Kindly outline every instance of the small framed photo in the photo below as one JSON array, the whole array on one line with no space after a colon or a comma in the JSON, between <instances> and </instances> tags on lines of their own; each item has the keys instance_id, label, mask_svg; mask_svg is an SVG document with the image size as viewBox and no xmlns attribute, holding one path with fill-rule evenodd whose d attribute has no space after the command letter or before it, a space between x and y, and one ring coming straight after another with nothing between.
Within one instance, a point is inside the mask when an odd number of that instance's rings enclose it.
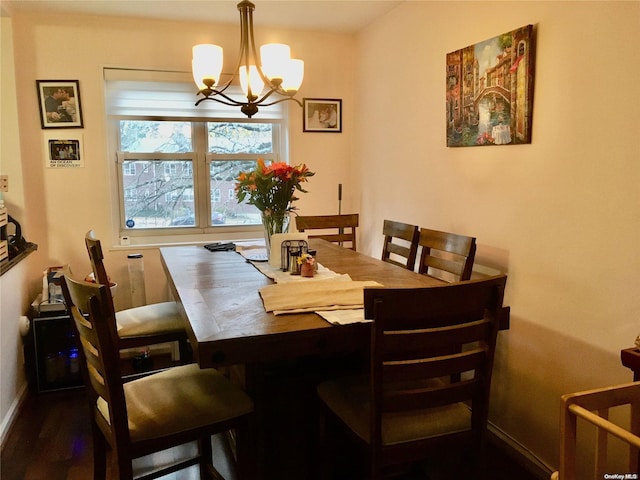
<instances>
[{"instance_id":1,"label":"small framed photo","mask_svg":"<svg viewBox=\"0 0 640 480\"><path fill-rule=\"evenodd\" d=\"M84 157L82 135L77 135L65 133L48 133L44 133L44 143L45 161L47 168L76 168L84 166Z\"/></svg>"},{"instance_id":2,"label":"small framed photo","mask_svg":"<svg viewBox=\"0 0 640 480\"><path fill-rule=\"evenodd\" d=\"M75 80L36 80L40 111L41 125L43 129L50 128L83 128L83 122L80 97L79 85L79 81Z\"/></svg>"},{"instance_id":3,"label":"small framed photo","mask_svg":"<svg viewBox=\"0 0 640 480\"><path fill-rule=\"evenodd\" d=\"M342 132L342 99L336 99L303 98L303 132L322 132L337 133Z\"/></svg>"}]
</instances>

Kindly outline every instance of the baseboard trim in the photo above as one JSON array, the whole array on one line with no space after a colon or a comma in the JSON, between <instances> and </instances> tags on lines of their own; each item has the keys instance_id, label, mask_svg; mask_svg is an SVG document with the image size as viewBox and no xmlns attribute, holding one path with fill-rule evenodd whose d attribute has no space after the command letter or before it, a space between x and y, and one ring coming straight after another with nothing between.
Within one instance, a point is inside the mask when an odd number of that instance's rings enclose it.
<instances>
[{"instance_id":1,"label":"baseboard trim","mask_svg":"<svg viewBox=\"0 0 640 480\"><path fill-rule=\"evenodd\" d=\"M530 473L540 480L549 480L554 469L539 458L532 452L501 429L489 422L488 427L488 441L495 445L520 464Z\"/></svg>"},{"instance_id":2,"label":"baseboard trim","mask_svg":"<svg viewBox=\"0 0 640 480\"><path fill-rule=\"evenodd\" d=\"M26 399L28 391L28 384L25 382L22 386L4 418L3 417L2 422L0 425L0 450L3 450L5 446L5 442L12 427L19 414L22 405Z\"/></svg>"}]
</instances>

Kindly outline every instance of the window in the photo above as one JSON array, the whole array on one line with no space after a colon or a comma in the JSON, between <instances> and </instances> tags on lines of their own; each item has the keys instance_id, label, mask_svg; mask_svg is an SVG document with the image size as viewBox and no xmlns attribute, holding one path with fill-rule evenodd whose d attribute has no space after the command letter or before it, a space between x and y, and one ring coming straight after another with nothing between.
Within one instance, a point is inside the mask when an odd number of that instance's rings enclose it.
<instances>
[{"instance_id":1,"label":"window","mask_svg":"<svg viewBox=\"0 0 640 480\"><path fill-rule=\"evenodd\" d=\"M123 175L128 176L135 176L136 174L136 164L132 162L125 162L123 165Z\"/></svg>"},{"instance_id":2,"label":"window","mask_svg":"<svg viewBox=\"0 0 640 480\"><path fill-rule=\"evenodd\" d=\"M142 239L135 243L144 243L144 237L157 237L157 242L171 241L173 235L204 235L193 240L206 239L207 235L231 231L239 238L255 238L261 224L260 212L253 206L237 203L235 195L235 179L240 171L254 169L258 158L270 161L286 160L286 125L281 107L274 106L248 120L235 107L232 111L225 107L193 109L193 87L191 83L171 84L134 81L109 80L113 72L105 70L110 143L116 159L113 175L117 189L114 193L115 208L114 223L119 236ZM132 74L118 71L116 76Z\"/></svg>"},{"instance_id":3,"label":"window","mask_svg":"<svg viewBox=\"0 0 640 480\"><path fill-rule=\"evenodd\" d=\"M258 156L268 160L276 160L274 135L279 126L270 122L204 122L124 119L118 121L119 145L118 162L122 167L120 177L124 194L122 201L123 221L125 229L132 230L193 227L204 228L221 225L260 225L260 213L251 205L237 203L234 192L235 179L240 171L255 168ZM198 196L211 199L209 203L198 209ZM198 165L198 159L209 168L205 170ZM223 200L222 191L229 192ZM207 170L209 175L198 174ZM137 172L133 176L127 172Z\"/></svg>"},{"instance_id":4,"label":"window","mask_svg":"<svg viewBox=\"0 0 640 480\"><path fill-rule=\"evenodd\" d=\"M177 163L175 162L164 162L163 164L164 172L165 176L170 177L175 176L177 173Z\"/></svg>"}]
</instances>

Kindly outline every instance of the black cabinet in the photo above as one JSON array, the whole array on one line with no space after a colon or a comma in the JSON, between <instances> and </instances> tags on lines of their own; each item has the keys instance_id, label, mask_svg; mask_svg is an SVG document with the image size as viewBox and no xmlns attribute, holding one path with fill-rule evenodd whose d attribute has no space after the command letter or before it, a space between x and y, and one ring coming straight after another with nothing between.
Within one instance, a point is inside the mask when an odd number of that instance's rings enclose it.
<instances>
[{"instance_id":1,"label":"black cabinet","mask_svg":"<svg viewBox=\"0 0 640 480\"><path fill-rule=\"evenodd\" d=\"M28 334L25 338L25 363L30 383L32 389L38 393L80 387L83 383L80 367L81 359L79 349L79 343L72 320L62 305L62 309L42 312L33 306L29 315L31 326Z\"/></svg>"},{"instance_id":2,"label":"black cabinet","mask_svg":"<svg viewBox=\"0 0 640 480\"><path fill-rule=\"evenodd\" d=\"M81 359L76 329L63 303L42 303L39 296L31 305L29 314L30 324L29 332L24 338L24 355L27 374L32 391L40 393L80 387L84 384L80 365ZM172 354L164 349L150 350L144 348L128 351L120 361L122 378L132 379L181 364L172 359Z\"/></svg>"}]
</instances>

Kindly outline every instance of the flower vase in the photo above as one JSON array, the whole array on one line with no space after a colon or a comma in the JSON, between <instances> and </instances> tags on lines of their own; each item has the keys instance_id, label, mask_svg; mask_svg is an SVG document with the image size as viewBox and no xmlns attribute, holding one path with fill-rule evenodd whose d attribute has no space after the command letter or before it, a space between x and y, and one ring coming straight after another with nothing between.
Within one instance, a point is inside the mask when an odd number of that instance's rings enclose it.
<instances>
[{"instance_id":1,"label":"flower vase","mask_svg":"<svg viewBox=\"0 0 640 480\"><path fill-rule=\"evenodd\" d=\"M267 256L270 256L271 246L271 235L279 233L287 233L288 231L290 218L288 212L280 212L276 213L272 212L262 212L262 222L264 229L264 237Z\"/></svg>"}]
</instances>

